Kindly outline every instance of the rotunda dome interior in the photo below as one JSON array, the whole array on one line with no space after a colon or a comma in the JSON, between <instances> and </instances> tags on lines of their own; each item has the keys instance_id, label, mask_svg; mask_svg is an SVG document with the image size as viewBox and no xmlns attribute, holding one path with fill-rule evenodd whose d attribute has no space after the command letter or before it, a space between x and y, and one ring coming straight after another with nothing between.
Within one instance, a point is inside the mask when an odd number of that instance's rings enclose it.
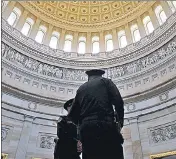
<instances>
[{"instance_id":1,"label":"rotunda dome interior","mask_svg":"<svg viewBox=\"0 0 176 159\"><path fill-rule=\"evenodd\" d=\"M75 97L77 89L89 79L84 72L90 69L102 69L106 72L103 76L112 80L119 90L124 100L124 109L125 113L124 126L122 133L125 140L124 145L124 156L128 159L153 159L171 156L175 157L175 149L176 133L175 129L176 113L176 33L176 1L2 1L2 26L1 31L2 37L1 42L2 70L2 152L4 157L19 159L52 158L54 146L54 139L56 135L56 122L60 116L67 113L63 108L63 104L69 99Z\"/></svg>"}]
</instances>

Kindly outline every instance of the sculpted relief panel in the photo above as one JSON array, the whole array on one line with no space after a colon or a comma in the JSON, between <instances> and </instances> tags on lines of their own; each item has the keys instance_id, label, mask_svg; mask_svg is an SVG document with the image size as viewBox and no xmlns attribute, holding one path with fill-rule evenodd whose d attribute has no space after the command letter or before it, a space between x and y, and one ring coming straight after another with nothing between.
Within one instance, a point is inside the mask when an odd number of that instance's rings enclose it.
<instances>
[{"instance_id":1,"label":"sculpted relief panel","mask_svg":"<svg viewBox=\"0 0 176 159\"><path fill-rule=\"evenodd\" d=\"M176 139L176 124L174 123L170 123L170 124L163 126L159 126L159 127L154 129L150 129L150 133L151 143L155 144L168 141L169 140L171 140Z\"/></svg>"},{"instance_id":2,"label":"sculpted relief panel","mask_svg":"<svg viewBox=\"0 0 176 159\"><path fill-rule=\"evenodd\" d=\"M7 60L12 62L19 66L43 75L53 77L59 79L69 80L74 81L86 81L87 77L85 73L85 70L77 69L70 69L53 66L36 60L31 58L24 55L7 45L2 42L2 56ZM176 37L175 37L168 43L161 48L155 51L149 55L140 59L124 65L119 66L106 69L105 68L106 73L105 76L109 78L114 79L127 75L130 75L137 72L142 71L147 68L151 67L165 59L171 55L175 55L176 51Z\"/></svg>"},{"instance_id":3,"label":"sculpted relief panel","mask_svg":"<svg viewBox=\"0 0 176 159\"><path fill-rule=\"evenodd\" d=\"M40 133L39 136L39 146L40 148L49 149L53 149L54 147L54 140L55 136L51 134L46 134Z\"/></svg>"}]
</instances>

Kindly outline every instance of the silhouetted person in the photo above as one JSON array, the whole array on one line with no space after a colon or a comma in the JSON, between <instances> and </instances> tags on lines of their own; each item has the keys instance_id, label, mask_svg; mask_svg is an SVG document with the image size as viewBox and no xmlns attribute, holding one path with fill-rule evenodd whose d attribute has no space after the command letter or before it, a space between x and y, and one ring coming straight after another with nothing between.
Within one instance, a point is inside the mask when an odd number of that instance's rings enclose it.
<instances>
[{"instance_id":1,"label":"silhouetted person","mask_svg":"<svg viewBox=\"0 0 176 159\"><path fill-rule=\"evenodd\" d=\"M114 115L113 104L118 117L118 122L121 128L123 127L124 115L124 103L118 90L115 84L109 79L102 77L105 72L102 70L91 70L85 72L88 76L88 82L84 83L77 91L72 107L68 116L75 124L79 123L80 127L80 136L82 144L83 150L83 157L86 156L86 159L123 159L123 147L122 149L123 138L119 131L115 122L114 121Z\"/></svg>"},{"instance_id":2,"label":"silhouetted person","mask_svg":"<svg viewBox=\"0 0 176 159\"><path fill-rule=\"evenodd\" d=\"M78 138L77 129L76 125L71 122L67 117L68 116L62 116L60 121L57 124L57 136L58 138L54 140L55 144L54 157L54 159L80 159L79 155L80 155L81 152L78 152ZM64 109L68 111L69 113L71 105L73 101L73 99L72 99L68 101L64 104Z\"/></svg>"}]
</instances>

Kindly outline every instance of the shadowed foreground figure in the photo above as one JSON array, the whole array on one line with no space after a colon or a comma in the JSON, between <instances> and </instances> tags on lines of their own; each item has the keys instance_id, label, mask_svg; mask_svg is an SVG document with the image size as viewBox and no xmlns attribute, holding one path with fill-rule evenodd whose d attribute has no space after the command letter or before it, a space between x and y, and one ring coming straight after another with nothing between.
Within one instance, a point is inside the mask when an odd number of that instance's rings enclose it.
<instances>
[{"instance_id":1,"label":"shadowed foreground figure","mask_svg":"<svg viewBox=\"0 0 176 159\"><path fill-rule=\"evenodd\" d=\"M78 90L68 117L75 123L80 125L80 136L82 144L83 152L83 158L90 159L123 159L123 150L122 146L123 142L123 138L120 131L123 126L124 116L124 104L120 94L115 84L109 79L102 77L105 72L102 70L91 70L85 72L88 76L88 82L84 83ZM114 114L113 105L114 105L116 113L118 117L118 121L120 128L118 127L114 120Z\"/></svg>"},{"instance_id":2,"label":"shadowed foreground figure","mask_svg":"<svg viewBox=\"0 0 176 159\"><path fill-rule=\"evenodd\" d=\"M58 121L57 126L57 135L58 139L55 139L55 142L54 159L80 159L79 154L80 156L81 150L79 146L78 148L78 138L77 129L76 125L71 122L67 117L68 116L62 116L60 121ZM69 112L71 105L73 101L73 99L72 99L68 101L64 104L64 109L68 111Z\"/></svg>"}]
</instances>

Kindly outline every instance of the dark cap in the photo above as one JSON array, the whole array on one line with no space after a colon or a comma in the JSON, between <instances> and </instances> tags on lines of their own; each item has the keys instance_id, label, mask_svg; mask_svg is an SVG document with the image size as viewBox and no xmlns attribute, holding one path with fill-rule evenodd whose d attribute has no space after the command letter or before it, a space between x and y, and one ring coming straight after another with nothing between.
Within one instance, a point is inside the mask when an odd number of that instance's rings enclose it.
<instances>
[{"instance_id":1,"label":"dark cap","mask_svg":"<svg viewBox=\"0 0 176 159\"><path fill-rule=\"evenodd\" d=\"M102 75L106 72L104 70L98 69L91 69L93 70L89 70L85 72L88 76L97 75Z\"/></svg>"},{"instance_id":2,"label":"dark cap","mask_svg":"<svg viewBox=\"0 0 176 159\"><path fill-rule=\"evenodd\" d=\"M67 108L71 106L74 100L74 98L69 100L64 104L64 109L67 110Z\"/></svg>"}]
</instances>

